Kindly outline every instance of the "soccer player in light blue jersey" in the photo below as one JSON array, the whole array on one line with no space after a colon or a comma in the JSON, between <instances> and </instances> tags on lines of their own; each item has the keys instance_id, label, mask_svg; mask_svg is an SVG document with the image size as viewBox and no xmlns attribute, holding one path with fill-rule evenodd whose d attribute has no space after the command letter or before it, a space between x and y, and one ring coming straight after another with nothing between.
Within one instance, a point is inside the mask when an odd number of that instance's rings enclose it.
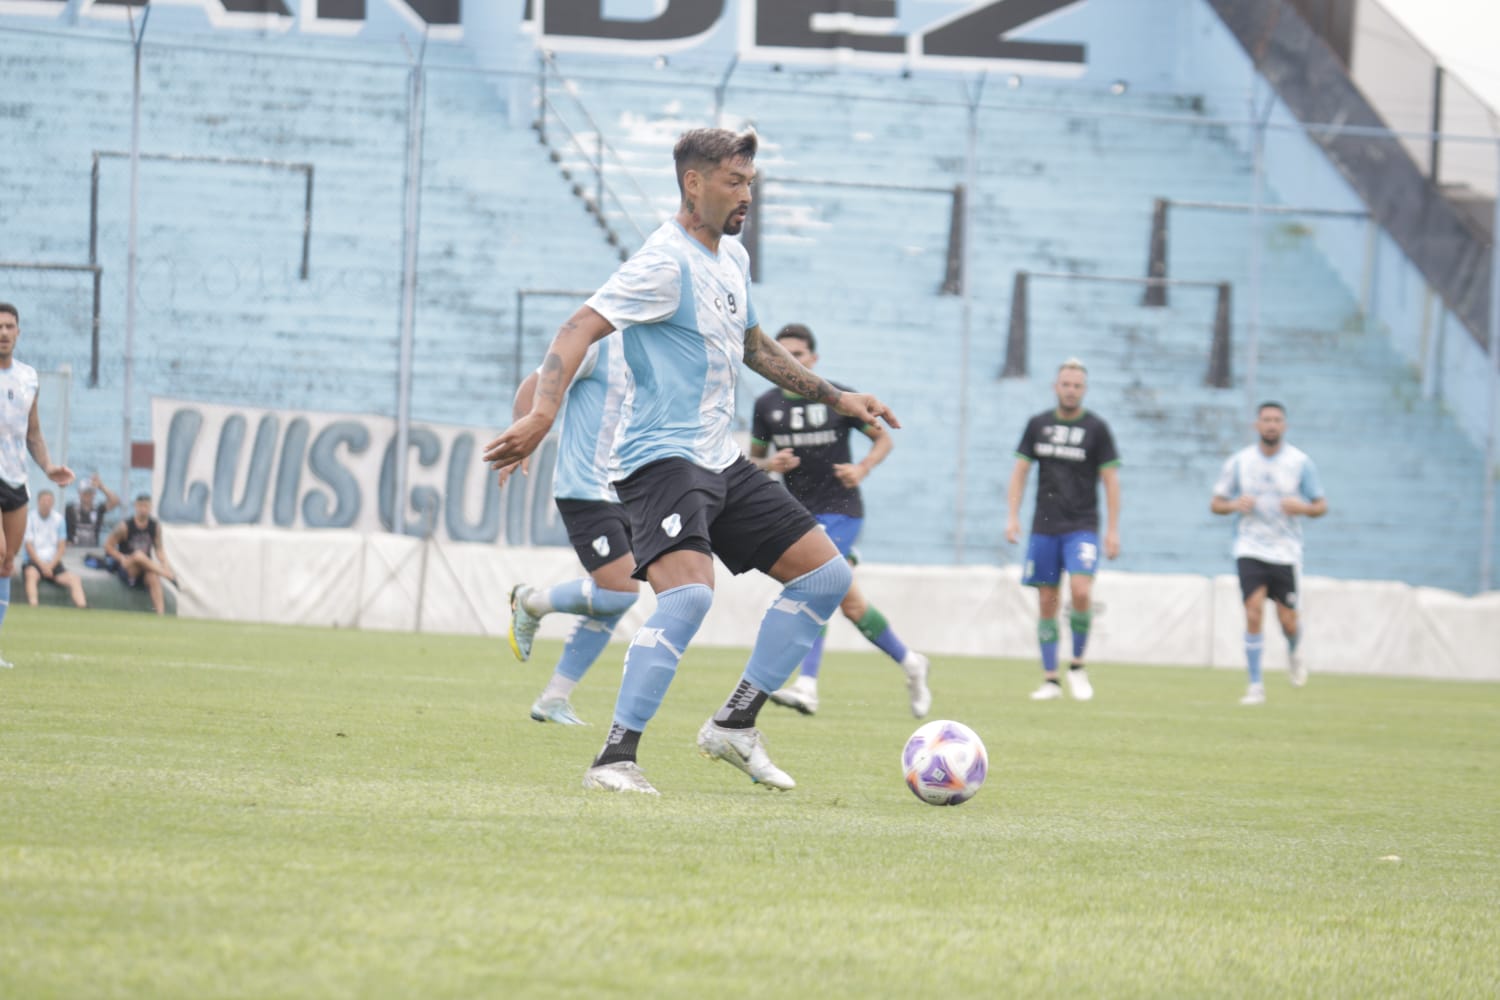
<instances>
[{"instance_id":1,"label":"soccer player in light blue jersey","mask_svg":"<svg viewBox=\"0 0 1500 1000\"><path fill-rule=\"evenodd\" d=\"M0 546L0 621L2 625L10 602L11 580L17 557L23 547L29 511L26 458L28 452L50 480L62 488L73 482L74 474L68 467L51 463L41 427L36 404L40 379L34 368L16 359L14 353L20 332L18 308L10 303L0 302ZM0 667L9 668L13 665L0 656Z\"/></svg>"},{"instance_id":2,"label":"soccer player in light blue jersey","mask_svg":"<svg viewBox=\"0 0 1500 1000\"><path fill-rule=\"evenodd\" d=\"M1268 597L1276 604L1280 624L1289 646L1289 680L1297 688L1306 684L1307 670L1298 649L1301 637L1298 594L1302 557L1302 517L1321 518L1329 509L1314 464L1305 453L1285 442L1286 416L1282 403L1270 401L1260 404L1255 427L1260 442L1238 451L1225 462L1213 491L1211 512L1221 515L1237 515L1234 549L1246 618L1245 644L1249 684L1240 704L1252 706L1264 704L1266 699L1261 670L1264 604Z\"/></svg>"},{"instance_id":3,"label":"soccer player in light blue jersey","mask_svg":"<svg viewBox=\"0 0 1500 1000\"><path fill-rule=\"evenodd\" d=\"M606 647L618 622L638 598L639 584L632 576L635 566L631 552L629 517L605 474L627 387L621 337L610 336L591 344L567 392L553 483L554 499L574 549L587 574L546 588L518 584L511 592L510 647L521 661L529 659L539 622L547 613L558 612L580 616L546 687L530 709L534 721L582 725L569 700L572 691ZM540 373L535 371L517 388L513 416L518 420L531 410Z\"/></svg>"},{"instance_id":4,"label":"soccer player in light blue jersey","mask_svg":"<svg viewBox=\"0 0 1500 1000\"><path fill-rule=\"evenodd\" d=\"M744 672L725 702L700 728L697 743L704 756L726 761L770 788L791 789L796 782L771 761L755 721L769 694L783 685L843 599L852 579L848 563L806 510L783 487L743 456L731 433L739 368L742 363L783 388L865 422L900 426L888 408L873 395L839 390L799 364L760 327L750 297L749 257L737 241L751 202L757 137L721 129L697 129L684 133L673 148L681 207L559 330L542 365L531 410L487 445L483 457L493 470L503 470L530 455L547 434L590 344L620 330L628 372L626 394L610 463L610 478L629 513L636 577L648 580L658 604L630 644L610 733L584 777L585 787L657 794L637 764L638 744L712 602L715 554L734 574L757 568L785 586L766 611Z\"/></svg>"}]
</instances>

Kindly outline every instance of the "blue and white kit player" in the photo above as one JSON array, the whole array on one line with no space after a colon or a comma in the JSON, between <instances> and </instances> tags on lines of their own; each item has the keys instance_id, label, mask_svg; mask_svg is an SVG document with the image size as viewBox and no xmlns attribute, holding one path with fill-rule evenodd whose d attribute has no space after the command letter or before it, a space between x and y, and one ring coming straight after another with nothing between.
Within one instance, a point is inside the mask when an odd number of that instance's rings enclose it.
<instances>
[{"instance_id":1,"label":"blue and white kit player","mask_svg":"<svg viewBox=\"0 0 1500 1000\"><path fill-rule=\"evenodd\" d=\"M621 337L611 335L591 345L568 390L563 413L553 483L554 500L573 547L587 574L545 588L519 584L511 590L509 644L516 658L528 661L540 620L551 612L579 615L548 684L531 707L530 714L535 721L582 725L570 702L571 693L608 644L617 624L638 598L639 584L634 578L628 515L607 478L609 458L626 392L626 374ZM524 380L515 397L514 411L516 418L530 411L540 371Z\"/></svg>"},{"instance_id":2,"label":"blue and white kit player","mask_svg":"<svg viewBox=\"0 0 1500 1000\"><path fill-rule=\"evenodd\" d=\"M584 777L585 787L657 794L637 764L638 745L712 603L715 555L735 574L757 568L785 585L764 615L745 669L726 701L700 728L696 743L706 757L728 762L768 788L791 789L796 782L771 761L755 721L770 692L783 685L839 605L852 579L847 562L812 518L788 492L743 456L732 434L738 369L742 363L774 383L867 422L898 423L885 405L869 394L841 391L801 366L759 326L749 295L749 260L742 246L721 237L739 234L748 213L757 143L755 133L699 128L682 134L673 151L682 205L559 331L542 366L532 409L486 446L483 459L499 471L527 457L544 438L589 344L620 330L629 376L609 476L630 515L636 577L649 581L658 603L629 646L610 733Z\"/></svg>"},{"instance_id":3,"label":"blue and white kit player","mask_svg":"<svg viewBox=\"0 0 1500 1000\"><path fill-rule=\"evenodd\" d=\"M38 416L37 403L40 382L37 370L13 356L20 336L19 309L10 303L0 301L0 621L2 625L10 602L11 578L24 543L29 507L26 460L28 452L54 484L65 487L74 481L72 469L51 462ZM11 668L12 664L0 656L0 668Z\"/></svg>"},{"instance_id":4,"label":"blue and white kit player","mask_svg":"<svg viewBox=\"0 0 1500 1000\"><path fill-rule=\"evenodd\" d=\"M1225 462L1213 490L1210 510L1219 515L1237 515L1234 552L1246 617L1245 647L1249 684L1240 704L1251 706L1263 705L1266 699L1261 669L1264 607L1267 597L1276 604L1279 622L1288 643L1288 675L1293 686L1300 687L1307 682L1307 669L1299 649L1301 634L1299 589L1303 549L1301 517L1322 517L1329 508L1312 458L1285 441L1286 411L1280 402L1268 401L1258 407L1255 429L1259 442L1235 453Z\"/></svg>"}]
</instances>

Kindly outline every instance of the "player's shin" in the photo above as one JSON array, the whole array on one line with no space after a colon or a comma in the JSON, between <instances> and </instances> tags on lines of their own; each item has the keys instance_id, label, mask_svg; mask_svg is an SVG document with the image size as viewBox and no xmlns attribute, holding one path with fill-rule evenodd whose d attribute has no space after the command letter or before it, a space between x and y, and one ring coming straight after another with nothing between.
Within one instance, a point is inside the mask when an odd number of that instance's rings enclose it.
<instances>
[{"instance_id":1,"label":"player's shin","mask_svg":"<svg viewBox=\"0 0 1500 1000\"><path fill-rule=\"evenodd\" d=\"M895 633L882 613L872 605L868 605L865 615L855 624L862 635L898 663L905 661L909 651L907 646Z\"/></svg>"},{"instance_id":2,"label":"player's shin","mask_svg":"<svg viewBox=\"0 0 1500 1000\"><path fill-rule=\"evenodd\" d=\"M1258 684L1262 682L1262 668L1261 663L1264 644L1263 634L1257 633L1251 633L1247 632L1245 636L1245 647L1249 680L1251 684Z\"/></svg>"},{"instance_id":3,"label":"player's shin","mask_svg":"<svg viewBox=\"0 0 1500 1000\"><path fill-rule=\"evenodd\" d=\"M810 682L815 681L819 674L826 636L827 629L825 625L818 633L809 649L803 658L799 667L801 677L806 679Z\"/></svg>"},{"instance_id":4,"label":"player's shin","mask_svg":"<svg viewBox=\"0 0 1500 1000\"><path fill-rule=\"evenodd\" d=\"M643 730L658 708L674 676L682 654L700 627L712 603L713 590L704 584L688 584L659 593L656 610L636 634L626 655L624 673L615 711L615 720L630 729Z\"/></svg>"},{"instance_id":5,"label":"player's shin","mask_svg":"<svg viewBox=\"0 0 1500 1000\"><path fill-rule=\"evenodd\" d=\"M1071 610L1069 614L1069 621L1072 638L1072 657L1075 662L1081 662L1085 657L1092 617L1092 611Z\"/></svg>"},{"instance_id":6,"label":"player's shin","mask_svg":"<svg viewBox=\"0 0 1500 1000\"><path fill-rule=\"evenodd\" d=\"M838 607L852 581L852 571L843 556L836 556L820 567L789 582L764 615L756 641L736 692L714 718L719 725L731 728L746 728L752 725L766 694L782 686L803 658ZM753 696L745 698L747 689Z\"/></svg>"},{"instance_id":7,"label":"player's shin","mask_svg":"<svg viewBox=\"0 0 1500 1000\"><path fill-rule=\"evenodd\" d=\"M618 615L608 618L579 617L570 635L555 669L558 674L574 682L580 681L609 643L614 629L622 616Z\"/></svg>"},{"instance_id":8,"label":"player's shin","mask_svg":"<svg viewBox=\"0 0 1500 1000\"><path fill-rule=\"evenodd\" d=\"M1039 620L1037 629L1044 672L1049 675L1056 675L1058 668L1058 660L1057 656L1060 630L1056 618L1043 618Z\"/></svg>"}]
</instances>

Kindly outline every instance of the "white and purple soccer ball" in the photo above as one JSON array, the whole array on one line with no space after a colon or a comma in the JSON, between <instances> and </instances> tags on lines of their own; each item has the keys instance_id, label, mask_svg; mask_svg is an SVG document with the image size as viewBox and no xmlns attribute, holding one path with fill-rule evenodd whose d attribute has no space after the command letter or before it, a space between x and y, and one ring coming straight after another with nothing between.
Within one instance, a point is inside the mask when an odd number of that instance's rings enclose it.
<instances>
[{"instance_id":1,"label":"white and purple soccer ball","mask_svg":"<svg viewBox=\"0 0 1500 1000\"><path fill-rule=\"evenodd\" d=\"M918 798L931 805L958 805L972 798L984 783L988 771L987 751L979 736L965 724L949 720L936 720L921 725L906 742L902 755L902 765L907 785Z\"/></svg>"}]
</instances>

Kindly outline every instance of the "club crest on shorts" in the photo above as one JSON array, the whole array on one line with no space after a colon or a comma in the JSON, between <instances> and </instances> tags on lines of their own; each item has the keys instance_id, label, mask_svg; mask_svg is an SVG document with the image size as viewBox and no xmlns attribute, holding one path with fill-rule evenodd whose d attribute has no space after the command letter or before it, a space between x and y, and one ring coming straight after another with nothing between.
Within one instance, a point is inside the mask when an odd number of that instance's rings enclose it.
<instances>
[{"instance_id":1,"label":"club crest on shorts","mask_svg":"<svg viewBox=\"0 0 1500 1000\"><path fill-rule=\"evenodd\" d=\"M674 538L680 533L682 526L681 516L675 512L661 521L661 528L669 537Z\"/></svg>"},{"instance_id":2,"label":"club crest on shorts","mask_svg":"<svg viewBox=\"0 0 1500 1000\"><path fill-rule=\"evenodd\" d=\"M592 541L591 546L599 557L607 557L610 553L610 547L608 539L606 535L600 535Z\"/></svg>"}]
</instances>

